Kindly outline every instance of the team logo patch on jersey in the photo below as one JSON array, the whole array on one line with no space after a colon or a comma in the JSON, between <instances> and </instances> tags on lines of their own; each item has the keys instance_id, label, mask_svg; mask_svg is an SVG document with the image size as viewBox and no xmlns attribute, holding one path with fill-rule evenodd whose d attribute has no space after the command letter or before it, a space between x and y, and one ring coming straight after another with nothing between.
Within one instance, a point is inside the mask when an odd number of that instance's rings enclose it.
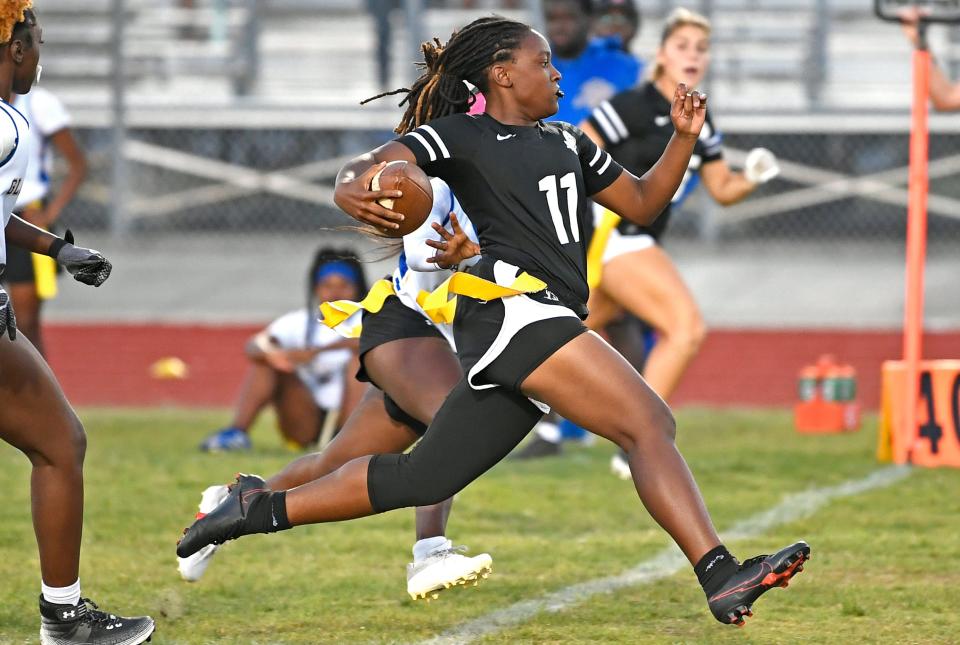
<instances>
[{"instance_id":1,"label":"team logo patch on jersey","mask_svg":"<svg viewBox=\"0 0 960 645\"><path fill-rule=\"evenodd\" d=\"M571 150L574 154L578 154L576 138L568 132L564 130L562 133L566 147Z\"/></svg>"},{"instance_id":2,"label":"team logo patch on jersey","mask_svg":"<svg viewBox=\"0 0 960 645\"><path fill-rule=\"evenodd\" d=\"M19 195L22 189L23 183L23 178L15 178L12 182L9 188L6 192L6 194L11 195Z\"/></svg>"}]
</instances>

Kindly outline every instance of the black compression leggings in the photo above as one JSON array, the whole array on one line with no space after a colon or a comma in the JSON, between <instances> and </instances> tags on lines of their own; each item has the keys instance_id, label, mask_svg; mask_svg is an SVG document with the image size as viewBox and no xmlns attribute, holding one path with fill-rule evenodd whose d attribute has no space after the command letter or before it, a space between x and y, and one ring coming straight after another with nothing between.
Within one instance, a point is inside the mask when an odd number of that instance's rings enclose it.
<instances>
[{"instance_id":1,"label":"black compression leggings","mask_svg":"<svg viewBox=\"0 0 960 645\"><path fill-rule=\"evenodd\" d=\"M501 387L478 391L472 389L463 378L446 399L420 443L408 454L387 454L373 456L368 467L367 485L372 508L378 513L403 507L431 505L451 497L500 461L514 448L542 417L543 413L524 396Z\"/></svg>"}]
</instances>

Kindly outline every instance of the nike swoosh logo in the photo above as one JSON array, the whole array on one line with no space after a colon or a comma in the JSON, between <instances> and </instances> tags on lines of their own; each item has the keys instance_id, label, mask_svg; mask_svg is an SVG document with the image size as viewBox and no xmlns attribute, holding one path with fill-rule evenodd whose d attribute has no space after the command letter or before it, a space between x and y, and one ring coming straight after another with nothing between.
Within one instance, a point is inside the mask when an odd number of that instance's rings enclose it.
<instances>
[{"instance_id":1,"label":"nike swoosh logo","mask_svg":"<svg viewBox=\"0 0 960 645\"><path fill-rule=\"evenodd\" d=\"M664 115L654 117L655 125L661 127L670 123L670 116Z\"/></svg>"},{"instance_id":2,"label":"nike swoosh logo","mask_svg":"<svg viewBox=\"0 0 960 645\"><path fill-rule=\"evenodd\" d=\"M499 141L503 141L511 138L516 136L515 134L503 135L497 134L497 140Z\"/></svg>"}]
</instances>

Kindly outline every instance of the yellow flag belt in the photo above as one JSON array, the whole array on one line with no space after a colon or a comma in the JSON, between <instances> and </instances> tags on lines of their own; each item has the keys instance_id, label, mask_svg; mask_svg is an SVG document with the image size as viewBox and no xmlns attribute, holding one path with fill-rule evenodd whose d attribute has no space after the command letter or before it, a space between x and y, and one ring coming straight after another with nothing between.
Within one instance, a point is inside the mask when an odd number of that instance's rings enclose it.
<instances>
[{"instance_id":1,"label":"yellow flag belt","mask_svg":"<svg viewBox=\"0 0 960 645\"><path fill-rule=\"evenodd\" d=\"M611 232L617 227L621 220L620 216L605 208L600 223L596 226L593 237L589 246L587 256L587 265L588 285L591 290L599 286L603 265L603 257Z\"/></svg>"},{"instance_id":2,"label":"yellow flag belt","mask_svg":"<svg viewBox=\"0 0 960 645\"><path fill-rule=\"evenodd\" d=\"M456 273L431 292L421 291L417 298L417 302L434 323L448 324L453 322L458 294L485 301L526 293L536 293L546 288L546 283L522 271L509 286L504 286L468 273Z\"/></svg>"},{"instance_id":3,"label":"yellow flag belt","mask_svg":"<svg viewBox=\"0 0 960 645\"><path fill-rule=\"evenodd\" d=\"M431 292L421 291L417 297L417 302L432 321L439 324L449 324L453 322L458 294L486 301L527 293L536 293L546 288L546 283L522 271L508 287L467 273L456 273ZM323 325L334 329L357 312L363 310L373 314L379 312L388 296L395 295L394 286L390 280L383 279L376 282L364 298L359 302L344 300L320 303L320 309ZM358 337L361 329L359 325L350 331L350 336Z\"/></svg>"},{"instance_id":4,"label":"yellow flag belt","mask_svg":"<svg viewBox=\"0 0 960 645\"><path fill-rule=\"evenodd\" d=\"M361 302L342 300L321 303L319 307L322 316L321 320L324 325L331 328L335 328L356 312L362 310L372 313L379 312L386 298L396 293L391 280L381 279L374 284ZM358 325L351 335L359 336L361 326Z\"/></svg>"}]
</instances>

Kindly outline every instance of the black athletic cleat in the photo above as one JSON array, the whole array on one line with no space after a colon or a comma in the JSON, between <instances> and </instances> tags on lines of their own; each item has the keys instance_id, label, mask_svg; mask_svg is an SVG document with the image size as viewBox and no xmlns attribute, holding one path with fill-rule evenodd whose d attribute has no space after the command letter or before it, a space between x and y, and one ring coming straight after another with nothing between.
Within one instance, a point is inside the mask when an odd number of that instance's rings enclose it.
<instances>
[{"instance_id":1,"label":"black athletic cleat","mask_svg":"<svg viewBox=\"0 0 960 645\"><path fill-rule=\"evenodd\" d=\"M774 587L787 587L789 580L803 569L803 563L810 558L810 547L806 542L800 541L772 555L762 555L747 560L741 564L739 570L730 577L719 591L708 598L710 610L719 622L743 626L745 617L752 616L752 604L764 593Z\"/></svg>"},{"instance_id":2,"label":"black athletic cleat","mask_svg":"<svg viewBox=\"0 0 960 645\"><path fill-rule=\"evenodd\" d=\"M41 617L40 641L42 645L136 645L150 640L155 628L155 624L152 618L146 616L138 617L121 617L98 610L97 605L88 599L82 598L77 605L56 604L48 602L41 595L39 600Z\"/></svg>"},{"instance_id":3,"label":"black athletic cleat","mask_svg":"<svg viewBox=\"0 0 960 645\"><path fill-rule=\"evenodd\" d=\"M186 558L209 544L220 544L244 535L257 532L246 527L247 513L252 501L259 495L266 495L271 492L263 479L256 475L238 474L234 483L229 486L229 493L214 510L197 519L190 527L184 530L183 537L178 541L177 557Z\"/></svg>"}]
</instances>

